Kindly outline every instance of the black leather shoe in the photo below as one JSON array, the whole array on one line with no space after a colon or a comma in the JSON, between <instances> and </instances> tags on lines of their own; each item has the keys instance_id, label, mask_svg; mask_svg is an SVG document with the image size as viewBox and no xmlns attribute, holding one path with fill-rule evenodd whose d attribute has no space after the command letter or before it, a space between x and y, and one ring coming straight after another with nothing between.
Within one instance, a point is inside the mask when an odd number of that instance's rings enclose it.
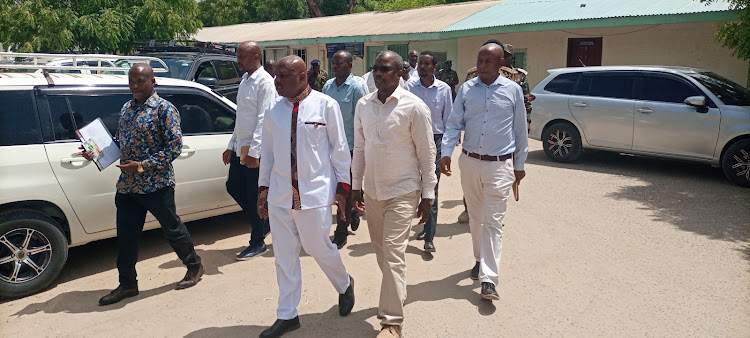
<instances>
[{"instance_id":1,"label":"black leather shoe","mask_svg":"<svg viewBox=\"0 0 750 338\"><path fill-rule=\"evenodd\" d=\"M423 230L421 232L417 234L416 239L419 240L424 240L425 236L426 236L426 232L427 231Z\"/></svg>"},{"instance_id":2,"label":"black leather shoe","mask_svg":"<svg viewBox=\"0 0 750 338\"><path fill-rule=\"evenodd\" d=\"M480 278L478 277L479 273L480 263L478 262L476 262L475 266L472 268L471 273L471 279L476 280L477 280Z\"/></svg>"},{"instance_id":3,"label":"black leather shoe","mask_svg":"<svg viewBox=\"0 0 750 338\"><path fill-rule=\"evenodd\" d=\"M194 286L199 282L200 278L204 273L204 268L202 264L201 264L198 269L194 270L188 269L183 279L176 284L176 290L185 289Z\"/></svg>"},{"instance_id":4,"label":"black leather shoe","mask_svg":"<svg viewBox=\"0 0 750 338\"><path fill-rule=\"evenodd\" d=\"M435 252L436 250L436 249L433 242L425 242L424 246L424 250L427 252Z\"/></svg>"},{"instance_id":5,"label":"black leather shoe","mask_svg":"<svg viewBox=\"0 0 750 338\"><path fill-rule=\"evenodd\" d=\"M360 217L358 211L353 211L350 216L351 220L350 226L352 231L356 231L359 227L360 223Z\"/></svg>"},{"instance_id":6,"label":"black leather shoe","mask_svg":"<svg viewBox=\"0 0 750 338\"><path fill-rule=\"evenodd\" d=\"M340 251L346 244L347 242L347 237L345 236L341 236L334 234L334 238L332 239L332 243L334 243Z\"/></svg>"},{"instance_id":7,"label":"black leather shoe","mask_svg":"<svg viewBox=\"0 0 750 338\"><path fill-rule=\"evenodd\" d=\"M493 300L499 300L499 296L495 289L495 285L491 283L487 282L482 282L481 293L481 294L484 299Z\"/></svg>"},{"instance_id":8,"label":"black leather shoe","mask_svg":"<svg viewBox=\"0 0 750 338\"><path fill-rule=\"evenodd\" d=\"M273 338L280 337L286 333L300 328L299 316L288 320L277 319L273 325L267 329L262 332L259 337L262 338Z\"/></svg>"},{"instance_id":9,"label":"black leather shoe","mask_svg":"<svg viewBox=\"0 0 750 338\"><path fill-rule=\"evenodd\" d=\"M139 292L138 288L126 289L119 285L117 288L107 295L99 299L99 305L103 306L113 304L118 302L125 298L137 296Z\"/></svg>"},{"instance_id":10,"label":"black leather shoe","mask_svg":"<svg viewBox=\"0 0 750 338\"><path fill-rule=\"evenodd\" d=\"M350 314L353 308L355 302L354 289L353 291L354 285L353 277L349 276L350 278L350 284L345 293L339 295L339 314L342 316L346 316Z\"/></svg>"}]
</instances>

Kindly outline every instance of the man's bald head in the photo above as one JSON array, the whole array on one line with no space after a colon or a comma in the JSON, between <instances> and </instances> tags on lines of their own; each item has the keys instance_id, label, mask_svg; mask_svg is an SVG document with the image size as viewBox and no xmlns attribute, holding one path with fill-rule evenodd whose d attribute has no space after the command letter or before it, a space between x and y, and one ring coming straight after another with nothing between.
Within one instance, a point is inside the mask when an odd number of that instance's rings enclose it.
<instances>
[{"instance_id":1,"label":"man's bald head","mask_svg":"<svg viewBox=\"0 0 750 338\"><path fill-rule=\"evenodd\" d=\"M385 99L392 94L395 89L399 86L399 80L403 74L404 64L404 60L399 54L389 50L385 50L376 57L375 63L372 74L374 82L378 91L378 98L385 103Z\"/></svg>"},{"instance_id":2,"label":"man's bald head","mask_svg":"<svg viewBox=\"0 0 750 338\"><path fill-rule=\"evenodd\" d=\"M495 43L490 43L481 47L478 53L477 60L477 70L480 80L487 85L493 84L499 75L499 71L504 62L504 51L503 47Z\"/></svg>"},{"instance_id":3,"label":"man's bald head","mask_svg":"<svg viewBox=\"0 0 750 338\"><path fill-rule=\"evenodd\" d=\"M268 58L264 64L264 67L265 69L272 77L275 76L275 71L276 61L272 59Z\"/></svg>"},{"instance_id":4,"label":"man's bald head","mask_svg":"<svg viewBox=\"0 0 750 338\"><path fill-rule=\"evenodd\" d=\"M244 41L238 45L237 50L237 62L239 66L242 71L251 74L256 70L261 67L261 63L262 49L256 42L252 41Z\"/></svg>"},{"instance_id":5,"label":"man's bald head","mask_svg":"<svg viewBox=\"0 0 750 338\"><path fill-rule=\"evenodd\" d=\"M276 73L275 84L278 94L284 97L291 98L295 97L307 88L307 74L305 62L298 56L287 56L278 61L275 68Z\"/></svg>"},{"instance_id":6,"label":"man's bald head","mask_svg":"<svg viewBox=\"0 0 750 338\"><path fill-rule=\"evenodd\" d=\"M154 73L152 67L146 63L135 63L130 69L128 73L129 84L129 88L137 103L143 104L148 98L152 96L154 92L155 82Z\"/></svg>"}]
</instances>

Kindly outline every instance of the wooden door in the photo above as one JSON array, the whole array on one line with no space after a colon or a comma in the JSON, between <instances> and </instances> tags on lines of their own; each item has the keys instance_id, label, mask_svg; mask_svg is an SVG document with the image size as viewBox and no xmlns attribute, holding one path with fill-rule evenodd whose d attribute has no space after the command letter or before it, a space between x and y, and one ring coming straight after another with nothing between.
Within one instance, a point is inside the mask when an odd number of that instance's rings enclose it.
<instances>
[{"instance_id":1,"label":"wooden door","mask_svg":"<svg viewBox=\"0 0 750 338\"><path fill-rule=\"evenodd\" d=\"M568 38L568 46L567 67L597 66L601 66L602 56L602 37L595 38Z\"/></svg>"}]
</instances>

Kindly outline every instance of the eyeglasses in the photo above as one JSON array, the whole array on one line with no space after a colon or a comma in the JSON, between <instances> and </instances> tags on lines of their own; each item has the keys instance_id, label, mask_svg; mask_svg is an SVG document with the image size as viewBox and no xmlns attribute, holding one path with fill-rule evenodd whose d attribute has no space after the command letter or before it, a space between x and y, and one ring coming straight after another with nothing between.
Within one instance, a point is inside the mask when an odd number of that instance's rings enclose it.
<instances>
[{"instance_id":1,"label":"eyeglasses","mask_svg":"<svg viewBox=\"0 0 750 338\"><path fill-rule=\"evenodd\" d=\"M395 69L395 68L387 66L380 66L380 67L373 65L372 67L372 71L373 73L377 71L382 73L386 73L390 71L391 70Z\"/></svg>"}]
</instances>

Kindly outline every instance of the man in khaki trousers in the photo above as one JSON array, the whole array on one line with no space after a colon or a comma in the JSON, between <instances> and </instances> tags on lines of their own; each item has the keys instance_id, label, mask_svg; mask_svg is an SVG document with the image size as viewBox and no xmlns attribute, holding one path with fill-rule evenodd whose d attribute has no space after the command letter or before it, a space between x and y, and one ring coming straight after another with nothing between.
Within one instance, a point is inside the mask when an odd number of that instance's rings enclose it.
<instances>
[{"instance_id":1,"label":"man in khaki trousers","mask_svg":"<svg viewBox=\"0 0 750 338\"><path fill-rule=\"evenodd\" d=\"M406 274L405 255L412 218L417 207L423 222L427 220L434 198L434 188L437 182L434 159L436 152L433 136L430 110L424 102L412 93L400 88L399 83L403 70L403 59L393 51L383 51L376 59L372 72L377 90L359 100L355 109L353 158L352 165L352 192L354 205L361 213L365 208L360 192L364 179L369 233L382 274L381 290L378 316L381 320L382 329L377 338L401 337L404 314L403 305L406 298Z\"/></svg>"}]
</instances>

